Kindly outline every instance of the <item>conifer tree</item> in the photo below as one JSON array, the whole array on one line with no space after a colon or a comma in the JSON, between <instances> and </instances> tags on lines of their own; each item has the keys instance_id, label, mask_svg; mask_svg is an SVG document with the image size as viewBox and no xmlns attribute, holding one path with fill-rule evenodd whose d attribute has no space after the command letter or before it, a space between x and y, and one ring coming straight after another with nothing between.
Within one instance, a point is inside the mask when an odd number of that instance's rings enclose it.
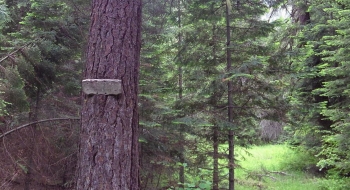
<instances>
[{"instance_id":1,"label":"conifer tree","mask_svg":"<svg viewBox=\"0 0 350 190\"><path fill-rule=\"evenodd\" d=\"M346 107L349 105L347 85L349 80L348 71L348 66L349 60L347 54L350 51L346 44L349 41L348 36L348 27L346 23L350 21L348 16L350 9L346 1L340 1L333 4L328 8L316 6L315 10L323 9L327 16L322 16L326 21L325 26L318 22L318 26L328 33L322 37L321 41L323 42L321 47L323 49L317 55L321 58L321 64L317 68L317 75L323 78L322 85L312 91L313 93L327 100L320 103L319 110L320 114L331 124L321 139L322 145L321 149L318 155L319 159L318 166L323 169L331 169L336 173L342 175L347 175L350 171L350 166L346 161L349 157L347 144L349 143L348 136L349 125L347 117L348 111Z\"/></svg>"},{"instance_id":2,"label":"conifer tree","mask_svg":"<svg viewBox=\"0 0 350 190\"><path fill-rule=\"evenodd\" d=\"M299 25L299 29L296 35L292 53L293 60L292 67L294 69L297 87L293 92L291 99L291 104L293 108L290 112L293 121L298 121L291 124L295 126L296 135L294 143L299 143L308 148L308 151L315 155L318 161L317 165L322 171L326 170L335 171L332 173L344 175L349 172L349 167L346 163L348 149L343 145L347 144L347 116L347 97L347 59L345 55L347 51L347 47L344 43L348 42L347 35L347 27L345 23L349 20L347 17L349 8L346 3L342 1L336 2L329 2L323 1L317 2L313 1L307 5L299 2L294 10L293 20Z\"/></svg>"}]
</instances>

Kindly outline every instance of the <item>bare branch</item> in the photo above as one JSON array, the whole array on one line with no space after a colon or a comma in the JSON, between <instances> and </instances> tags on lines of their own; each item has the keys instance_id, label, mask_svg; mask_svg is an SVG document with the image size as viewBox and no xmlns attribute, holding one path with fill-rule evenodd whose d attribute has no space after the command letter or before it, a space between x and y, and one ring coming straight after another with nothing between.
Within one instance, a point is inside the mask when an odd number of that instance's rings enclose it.
<instances>
[{"instance_id":1,"label":"bare branch","mask_svg":"<svg viewBox=\"0 0 350 190\"><path fill-rule=\"evenodd\" d=\"M0 134L0 139L9 134L18 130L22 129L22 128L30 126L34 124L46 122L50 121L65 120L80 120L80 118L50 118L52 119L48 119L40 120L36 121L22 125L6 132L1 135Z\"/></svg>"},{"instance_id":2,"label":"bare branch","mask_svg":"<svg viewBox=\"0 0 350 190\"><path fill-rule=\"evenodd\" d=\"M285 172L281 171L270 171L269 173L279 174L280 175L284 175L291 176L291 175Z\"/></svg>"},{"instance_id":3,"label":"bare branch","mask_svg":"<svg viewBox=\"0 0 350 190\"><path fill-rule=\"evenodd\" d=\"M7 55L0 59L0 63L11 57L11 56L15 54L19 51L32 44L34 42L29 42L31 43L28 43L15 50ZM4 68L1 66L0 66L0 67Z\"/></svg>"}]
</instances>

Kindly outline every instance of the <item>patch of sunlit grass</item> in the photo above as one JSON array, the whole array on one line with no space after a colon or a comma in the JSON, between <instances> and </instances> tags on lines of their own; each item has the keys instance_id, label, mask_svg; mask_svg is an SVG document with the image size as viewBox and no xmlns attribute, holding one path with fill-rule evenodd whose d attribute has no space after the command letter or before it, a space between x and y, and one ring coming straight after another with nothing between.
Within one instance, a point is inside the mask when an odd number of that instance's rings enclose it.
<instances>
[{"instance_id":1,"label":"patch of sunlit grass","mask_svg":"<svg viewBox=\"0 0 350 190\"><path fill-rule=\"evenodd\" d=\"M265 145L263 146L254 146L249 149L244 149L238 148L236 152L241 168L235 170L237 181L236 189L241 190L262 189L285 190L304 190L302 189L313 190L320 189L320 185L319 183L322 179L315 178L307 174L298 168L294 170L294 169L290 167L296 161L302 162L304 161L297 158L301 153L289 148L287 145ZM308 163L302 163L299 165L305 165Z\"/></svg>"}]
</instances>

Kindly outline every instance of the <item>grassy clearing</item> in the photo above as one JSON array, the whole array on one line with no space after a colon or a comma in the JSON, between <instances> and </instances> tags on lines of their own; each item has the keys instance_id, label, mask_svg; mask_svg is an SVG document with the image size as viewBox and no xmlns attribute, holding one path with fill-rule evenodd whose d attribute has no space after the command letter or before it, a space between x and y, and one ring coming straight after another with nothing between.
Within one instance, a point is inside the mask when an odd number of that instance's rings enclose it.
<instances>
[{"instance_id":1,"label":"grassy clearing","mask_svg":"<svg viewBox=\"0 0 350 190\"><path fill-rule=\"evenodd\" d=\"M254 146L248 149L240 148L236 147L235 152L236 157L241 168L235 168L235 178L237 181L235 184L235 190L346 190L350 189L350 179L348 178L335 179L315 176L315 171L311 173L307 171L310 166L315 163L314 156L309 155L305 152L297 151L290 148L286 145L265 145L261 146ZM202 168L199 172L188 171L186 177L187 184L185 190L211 190L212 170L207 168L206 169ZM227 165L227 159L221 158L219 161L221 167L220 172L220 176L221 180L220 185L220 189L227 189L228 185L228 171L226 167ZM223 153L227 148L225 145L220 147ZM212 166L212 161L208 162L208 166Z\"/></svg>"},{"instance_id":2,"label":"grassy clearing","mask_svg":"<svg viewBox=\"0 0 350 190\"><path fill-rule=\"evenodd\" d=\"M346 179L340 179L336 180L332 179L318 178L304 170L313 162L313 161L311 156L304 155L305 153L292 150L285 145L267 145L263 146L255 146L248 150L242 149L238 149L237 152L240 156L239 158L242 168L235 170L235 176L240 184L237 184L235 189L240 190L264 189L275 190L337 190L346 189Z\"/></svg>"}]
</instances>

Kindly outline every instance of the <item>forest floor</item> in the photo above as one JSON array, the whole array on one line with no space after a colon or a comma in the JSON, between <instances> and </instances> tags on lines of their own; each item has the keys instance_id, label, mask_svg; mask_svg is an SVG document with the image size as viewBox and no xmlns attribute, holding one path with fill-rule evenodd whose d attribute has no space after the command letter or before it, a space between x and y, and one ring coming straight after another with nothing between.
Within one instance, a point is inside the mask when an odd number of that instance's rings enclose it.
<instances>
[{"instance_id":1,"label":"forest floor","mask_svg":"<svg viewBox=\"0 0 350 190\"><path fill-rule=\"evenodd\" d=\"M264 145L262 146L255 146L248 149L239 148L235 151L241 156L238 158L241 168L235 170L235 177L237 180L237 184L235 189L240 190L266 189L271 190L341 190L350 189L349 178L336 179L332 178L327 178L326 175L321 173L316 167L311 164L314 162L312 156L307 156L305 152L298 151L291 148L286 145Z\"/></svg>"}]
</instances>

